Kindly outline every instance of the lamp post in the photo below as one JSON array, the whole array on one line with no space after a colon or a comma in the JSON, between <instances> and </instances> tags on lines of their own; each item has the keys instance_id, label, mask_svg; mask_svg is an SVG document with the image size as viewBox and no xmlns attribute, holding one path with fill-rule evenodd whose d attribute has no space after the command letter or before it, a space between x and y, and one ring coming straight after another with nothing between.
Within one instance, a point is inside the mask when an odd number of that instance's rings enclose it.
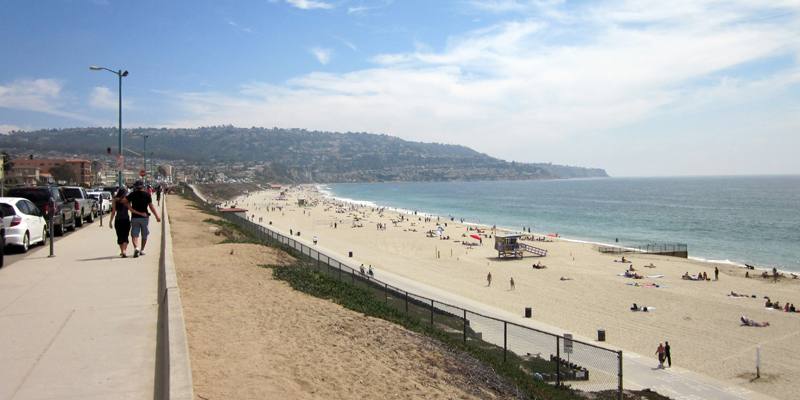
<instances>
[{"instance_id":1,"label":"lamp post","mask_svg":"<svg viewBox=\"0 0 800 400\"><path fill-rule=\"evenodd\" d=\"M94 66L90 66L90 70L106 70L113 73L118 75L119 81L119 149L118 156L123 153L122 123L122 78L128 76L128 71L121 71L123 70L115 71L107 68ZM119 188L124 186L123 178L123 174L124 164L119 171Z\"/></svg>"},{"instance_id":2,"label":"lamp post","mask_svg":"<svg viewBox=\"0 0 800 400\"><path fill-rule=\"evenodd\" d=\"M145 171L145 175L143 178L145 184L147 183L146 179L147 175L146 174L147 170L146 147L146 141L150 134L146 134L143 138L144 138L144 145L143 158L144 162L143 169Z\"/></svg>"}]
</instances>

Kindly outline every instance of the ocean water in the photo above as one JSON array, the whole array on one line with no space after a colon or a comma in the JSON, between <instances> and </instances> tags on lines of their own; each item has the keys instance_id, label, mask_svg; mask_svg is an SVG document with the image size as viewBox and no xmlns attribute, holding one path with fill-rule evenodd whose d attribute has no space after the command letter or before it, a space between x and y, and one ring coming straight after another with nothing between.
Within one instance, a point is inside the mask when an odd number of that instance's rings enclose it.
<instances>
[{"instance_id":1,"label":"ocean water","mask_svg":"<svg viewBox=\"0 0 800 400\"><path fill-rule=\"evenodd\" d=\"M686 244L691 259L761 267L800 272L800 176L749 176L736 177L615 178L570 180L421 183L339 184L320 186L322 191L335 198L449 218L514 230L531 229L532 233L543 235L557 233L566 239L604 244L631 246L651 244Z\"/></svg>"}]
</instances>

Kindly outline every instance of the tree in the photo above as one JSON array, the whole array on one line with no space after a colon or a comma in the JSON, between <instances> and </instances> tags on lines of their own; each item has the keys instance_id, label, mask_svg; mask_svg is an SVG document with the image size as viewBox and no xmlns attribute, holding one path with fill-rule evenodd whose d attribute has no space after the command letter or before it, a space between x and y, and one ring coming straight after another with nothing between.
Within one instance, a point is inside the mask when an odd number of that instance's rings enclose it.
<instances>
[{"instance_id":1,"label":"tree","mask_svg":"<svg viewBox=\"0 0 800 400\"><path fill-rule=\"evenodd\" d=\"M49 172L56 181L64 181L70 183L75 181L75 175L73 171L68 164L65 163L58 166L50 168Z\"/></svg>"}]
</instances>

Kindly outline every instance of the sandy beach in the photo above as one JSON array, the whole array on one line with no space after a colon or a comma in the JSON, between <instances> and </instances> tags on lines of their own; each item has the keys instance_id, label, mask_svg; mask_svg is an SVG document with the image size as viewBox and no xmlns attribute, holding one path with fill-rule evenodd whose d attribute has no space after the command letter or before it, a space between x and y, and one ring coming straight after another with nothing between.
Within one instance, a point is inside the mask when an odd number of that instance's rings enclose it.
<instances>
[{"instance_id":1,"label":"sandy beach","mask_svg":"<svg viewBox=\"0 0 800 400\"><path fill-rule=\"evenodd\" d=\"M524 241L529 244L547 250L547 256L508 260L499 260L491 239L483 239L483 245L470 248L461 241L473 242L471 225L443 219L427 222L420 216L400 214L389 210L379 211L371 207L346 206L320 196L314 188L299 188L286 191L286 200L275 200L279 193L274 191L261 192L237 199L236 204L262 223L287 234L301 232L300 238L310 243L315 236L319 246L340 254L354 253L354 261L372 266L378 274L385 271L522 316L525 307L533 307L533 319L562 329L562 333L571 333L596 338L598 329L605 329L608 344L654 359L659 342L670 341L673 365L740 384L749 389L783 399L792 399L800 389L800 362L794 353L799 350L800 314L767 309L765 296L776 302L800 304L800 281L785 277L774 283L771 278L745 278L745 272L762 273L726 264L714 264L673 257L641 254L625 254L631 264L615 262L621 255L599 253L595 245L558 239L551 242ZM693 281L680 278L687 272L691 275L706 273L712 281ZM760 322L769 322L769 327L742 326L741 316ZM755 379L757 346L762 349L761 379ZM426 236L426 232L440 226L449 240ZM634 279L620 275L631 266L645 279ZM655 308L645 313L630 311L633 304ZM303 207L296 205L301 198L315 205ZM491 271L494 283L487 287L486 276ZM540 261L547 269L535 269L531 266ZM713 281L715 267L719 268L719 281ZM516 290L510 290L509 280L513 277ZM732 291L749 297L731 297ZM661 287L630 285L652 283ZM645 268L652 263L656 268Z\"/></svg>"},{"instance_id":2,"label":"sandy beach","mask_svg":"<svg viewBox=\"0 0 800 400\"><path fill-rule=\"evenodd\" d=\"M218 226L203 222L209 215L197 211L193 204L177 196L171 196L168 205L174 252L190 354L194 393L198 399L370 399L393 398L432 399L519 399L519 391L487 367L468 356L452 351L435 341L394 324L346 309L328 300L319 299L294 290L285 282L272 279L272 271L261 264L284 265L295 262L290 256L278 249L253 244L221 243L227 236L214 234Z\"/></svg>"}]
</instances>

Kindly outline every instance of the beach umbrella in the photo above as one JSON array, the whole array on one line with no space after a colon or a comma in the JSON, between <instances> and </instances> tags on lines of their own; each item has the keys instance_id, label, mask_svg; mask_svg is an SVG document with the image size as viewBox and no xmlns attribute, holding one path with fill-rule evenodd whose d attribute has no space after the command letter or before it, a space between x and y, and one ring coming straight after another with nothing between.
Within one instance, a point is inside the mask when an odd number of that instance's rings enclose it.
<instances>
[{"instance_id":1,"label":"beach umbrella","mask_svg":"<svg viewBox=\"0 0 800 400\"><path fill-rule=\"evenodd\" d=\"M469 235L473 238L479 240L481 240L481 237L477 235Z\"/></svg>"},{"instance_id":2,"label":"beach umbrella","mask_svg":"<svg viewBox=\"0 0 800 400\"><path fill-rule=\"evenodd\" d=\"M444 228L442 227L438 227L438 231L439 230L443 232L444 230Z\"/></svg>"},{"instance_id":3,"label":"beach umbrella","mask_svg":"<svg viewBox=\"0 0 800 400\"><path fill-rule=\"evenodd\" d=\"M555 237L558 235L552 234L548 234L548 237Z\"/></svg>"}]
</instances>

